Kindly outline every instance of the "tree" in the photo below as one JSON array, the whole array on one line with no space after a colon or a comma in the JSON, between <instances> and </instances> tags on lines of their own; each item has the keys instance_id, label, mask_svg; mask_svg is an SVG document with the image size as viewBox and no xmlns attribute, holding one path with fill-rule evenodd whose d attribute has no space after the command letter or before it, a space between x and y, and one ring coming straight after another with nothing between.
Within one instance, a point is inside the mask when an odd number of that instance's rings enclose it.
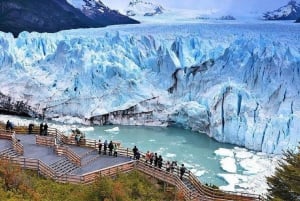
<instances>
[{"instance_id":1,"label":"tree","mask_svg":"<svg viewBox=\"0 0 300 201\"><path fill-rule=\"evenodd\" d=\"M284 200L295 201L300 200L300 144L298 147L298 152L293 152L289 150L289 151L284 152L284 156L282 161L279 164L275 171L275 175L268 177L267 178L267 183L269 187L268 192L268 198L272 200Z\"/></svg>"}]
</instances>

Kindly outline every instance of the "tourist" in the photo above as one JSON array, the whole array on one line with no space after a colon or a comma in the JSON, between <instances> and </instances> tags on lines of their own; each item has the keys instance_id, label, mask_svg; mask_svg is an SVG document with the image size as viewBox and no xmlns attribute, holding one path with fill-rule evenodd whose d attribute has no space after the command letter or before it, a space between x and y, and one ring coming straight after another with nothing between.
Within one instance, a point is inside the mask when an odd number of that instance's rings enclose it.
<instances>
[{"instance_id":1,"label":"tourist","mask_svg":"<svg viewBox=\"0 0 300 201\"><path fill-rule=\"evenodd\" d=\"M81 137L80 134L75 134L75 140L77 145L79 146L80 145L80 141Z\"/></svg>"},{"instance_id":2,"label":"tourist","mask_svg":"<svg viewBox=\"0 0 300 201\"><path fill-rule=\"evenodd\" d=\"M186 168L184 166L184 164L182 164L180 170L180 177L181 181L183 178L184 172L185 174Z\"/></svg>"},{"instance_id":3,"label":"tourist","mask_svg":"<svg viewBox=\"0 0 300 201\"><path fill-rule=\"evenodd\" d=\"M113 154L116 158L117 156L117 144L114 144L114 148L113 151L114 149L114 154Z\"/></svg>"},{"instance_id":4,"label":"tourist","mask_svg":"<svg viewBox=\"0 0 300 201\"><path fill-rule=\"evenodd\" d=\"M151 156L149 151L148 150L145 156L145 163L148 163L150 160L150 156Z\"/></svg>"},{"instance_id":5,"label":"tourist","mask_svg":"<svg viewBox=\"0 0 300 201\"><path fill-rule=\"evenodd\" d=\"M6 130L8 131L10 128L10 121L8 120L6 124Z\"/></svg>"},{"instance_id":6,"label":"tourist","mask_svg":"<svg viewBox=\"0 0 300 201\"><path fill-rule=\"evenodd\" d=\"M101 154L102 146L101 140L99 138L98 147L98 154Z\"/></svg>"},{"instance_id":7,"label":"tourist","mask_svg":"<svg viewBox=\"0 0 300 201\"><path fill-rule=\"evenodd\" d=\"M10 123L9 119L6 124L6 130L8 131L12 131L13 129L13 125L11 121Z\"/></svg>"},{"instance_id":8,"label":"tourist","mask_svg":"<svg viewBox=\"0 0 300 201\"><path fill-rule=\"evenodd\" d=\"M166 171L169 172L170 172L170 165L171 167L170 161L167 161L166 166Z\"/></svg>"},{"instance_id":9,"label":"tourist","mask_svg":"<svg viewBox=\"0 0 300 201\"><path fill-rule=\"evenodd\" d=\"M133 154L133 159L136 159L137 151L138 153L138 149L135 145L133 149L132 148Z\"/></svg>"},{"instance_id":10,"label":"tourist","mask_svg":"<svg viewBox=\"0 0 300 201\"><path fill-rule=\"evenodd\" d=\"M136 160L139 160L140 158L140 153L137 149L136 156Z\"/></svg>"},{"instance_id":11,"label":"tourist","mask_svg":"<svg viewBox=\"0 0 300 201\"><path fill-rule=\"evenodd\" d=\"M106 155L107 151L107 149L108 143L106 139L104 142L104 146L103 144L104 148L104 155Z\"/></svg>"},{"instance_id":12,"label":"tourist","mask_svg":"<svg viewBox=\"0 0 300 201\"><path fill-rule=\"evenodd\" d=\"M173 173L176 166L177 166L177 162L176 161L172 161L171 166L170 164L170 169L172 173Z\"/></svg>"},{"instance_id":13,"label":"tourist","mask_svg":"<svg viewBox=\"0 0 300 201\"><path fill-rule=\"evenodd\" d=\"M158 157L156 152L154 155L154 166L157 167L158 163Z\"/></svg>"},{"instance_id":14,"label":"tourist","mask_svg":"<svg viewBox=\"0 0 300 201\"><path fill-rule=\"evenodd\" d=\"M28 133L31 134L32 134L33 129L34 125L33 123L30 123L28 127Z\"/></svg>"},{"instance_id":15,"label":"tourist","mask_svg":"<svg viewBox=\"0 0 300 201\"><path fill-rule=\"evenodd\" d=\"M149 158L150 162L150 165L154 164L153 163L154 157L154 153L152 151L150 154L150 160Z\"/></svg>"},{"instance_id":16,"label":"tourist","mask_svg":"<svg viewBox=\"0 0 300 201\"><path fill-rule=\"evenodd\" d=\"M43 127L43 130L45 137L48 133L47 134L48 126L46 122Z\"/></svg>"},{"instance_id":17,"label":"tourist","mask_svg":"<svg viewBox=\"0 0 300 201\"><path fill-rule=\"evenodd\" d=\"M43 135L43 123L41 121L40 126L40 135Z\"/></svg>"},{"instance_id":18,"label":"tourist","mask_svg":"<svg viewBox=\"0 0 300 201\"><path fill-rule=\"evenodd\" d=\"M161 155L160 154L157 160L158 168L162 169L160 168L162 168L163 160Z\"/></svg>"},{"instance_id":19,"label":"tourist","mask_svg":"<svg viewBox=\"0 0 300 201\"><path fill-rule=\"evenodd\" d=\"M112 156L112 153L114 146L112 141L111 140L108 146L109 150L109 156Z\"/></svg>"}]
</instances>

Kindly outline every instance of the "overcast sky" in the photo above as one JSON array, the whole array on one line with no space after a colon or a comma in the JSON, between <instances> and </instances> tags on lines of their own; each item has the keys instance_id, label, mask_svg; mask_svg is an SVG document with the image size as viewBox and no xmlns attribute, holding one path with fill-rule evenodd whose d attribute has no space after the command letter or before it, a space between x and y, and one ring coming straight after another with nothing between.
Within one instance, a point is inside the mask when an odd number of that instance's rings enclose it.
<instances>
[{"instance_id":1,"label":"overcast sky","mask_svg":"<svg viewBox=\"0 0 300 201\"><path fill-rule=\"evenodd\" d=\"M234 11L232 12L240 11L238 12L247 11L263 11L276 9L286 4L290 0L143 0L146 1L153 1L158 2L166 8L175 8L190 9L197 10L214 9L219 10L225 12L229 12ZM121 10L127 7L129 0L102 0L104 3L112 8Z\"/></svg>"}]
</instances>

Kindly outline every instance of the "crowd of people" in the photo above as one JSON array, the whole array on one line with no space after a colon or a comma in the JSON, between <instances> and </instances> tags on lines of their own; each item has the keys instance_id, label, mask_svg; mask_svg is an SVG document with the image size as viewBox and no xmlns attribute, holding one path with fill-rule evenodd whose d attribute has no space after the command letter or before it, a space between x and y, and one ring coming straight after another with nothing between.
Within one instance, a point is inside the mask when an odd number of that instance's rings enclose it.
<instances>
[{"instance_id":1,"label":"crowd of people","mask_svg":"<svg viewBox=\"0 0 300 201\"><path fill-rule=\"evenodd\" d=\"M114 144L111 140L108 144L108 142L106 139L103 144L100 139L98 142L98 154L101 155L101 154L106 155L117 157L117 144ZM103 146L103 150L102 148Z\"/></svg>"},{"instance_id":2,"label":"crowd of people","mask_svg":"<svg viewBox=\"0 0 300 201\"><path fill-rule=\"evenodd\" d=\"M162 169L163 165L163 160L162 156L152 152L148 151L147 151L144 157L145 159L145 163L147 164L154 165L154 167L159 167L157 168ZM182 163L180 168L177 165L177 161L167 161L165 164L165 170L172 173L176 170L179 170L180 179L182 180L184 175L186 171L186 167ZM140 152L136 146L134 146L132 150L133 152L133 159L138 160L140 159L141 154Z\"/></svg>"}]
</instances>

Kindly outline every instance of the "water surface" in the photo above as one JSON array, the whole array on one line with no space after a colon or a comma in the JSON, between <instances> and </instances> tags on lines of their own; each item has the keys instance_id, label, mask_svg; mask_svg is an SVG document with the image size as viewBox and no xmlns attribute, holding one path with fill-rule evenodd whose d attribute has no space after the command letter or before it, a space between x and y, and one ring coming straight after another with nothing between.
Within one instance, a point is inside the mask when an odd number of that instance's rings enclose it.
<instances>
[{"instance_id":1,"label":"water surface","mask_svg":"<svg viewBox=\"0 0 300 201\"><path fill-rule=\"evenodd\" d=\"M156 152L161 155L165 161L169 160L171 161L176 160L179 164L183 163L199 177L202 182L210 184L221 185L226 185L226 182L217 176L218 173L226 173L220 168L219 158L214 153L214 151L220 148L225 148L232 149L235 145L220 143L210 138L205 134L177 128L146 127L140 126L119 126L119 132L107 132L103 130L107 130L116 126L103 126L99 127L94 127L94 131L85 131L87 138L94 139L109 140L120 141L123 147L132 148L135 144L139 150L145 153L148 151Z\"/></svg>"}]
</instances>

